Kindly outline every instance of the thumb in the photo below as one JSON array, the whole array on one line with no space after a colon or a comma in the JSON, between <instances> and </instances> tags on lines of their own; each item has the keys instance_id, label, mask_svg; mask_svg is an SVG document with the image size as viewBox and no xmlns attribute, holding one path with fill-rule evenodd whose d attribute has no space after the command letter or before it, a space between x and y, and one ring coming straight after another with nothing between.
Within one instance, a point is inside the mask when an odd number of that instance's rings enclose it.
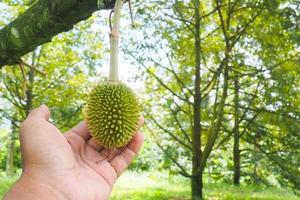
<instances>
[{"instance_id":1,"label":"thumb","mask_svg":"<svg viewBox=\"0 0 300 200\"><path fill-rule=\"evenodd\" d=\"M23 122L20 127L20 137L21 143L23 143L25 138L31 138L29 139L36 138L38 132L42 132L43 133L45 129L45 127L49 126L49 122L48 121L50 116L50 112L47 106L45 105L41 105L41 106L31 111Z\"/></svg>"},{"instance_id":2,"label":"thumb","mask_svg":"<svg viewBox=\"0 0 300 200\"><path fill-rule=\"evenodd\" d=\"M41 105L40 107L33 110L29 114L25 120L21 125L20 130L20 142L21 150L23 161L24 166L25 166L31 163L48 163L55 157L53 152L66 144L66 141L61 138L65 138L56 127L48 121L50 116L49 108L45 105Z\"/></svg>"},{"instance_id":3,"label":"thumb","mask_svg":"<svg viewBox=\"0 0 300 200\"><path fill-rule=\"evenodd\" d=\"M44 119L48 121L50 116L50 112L48 107L47 106L43 104L43 105L40 106L40 107L33 110L29 113L26 119L27 120L37 119L41 118L39 119Z\"/></svg>"}]
</instances>

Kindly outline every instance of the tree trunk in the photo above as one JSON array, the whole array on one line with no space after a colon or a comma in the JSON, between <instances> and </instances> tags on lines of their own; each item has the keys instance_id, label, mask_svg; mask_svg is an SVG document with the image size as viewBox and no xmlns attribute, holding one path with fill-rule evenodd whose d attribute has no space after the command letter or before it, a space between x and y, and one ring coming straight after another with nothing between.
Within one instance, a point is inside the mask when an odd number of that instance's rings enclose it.
<instances>
[{"instance_id":1,"label":"tree trunk","mask_svg":"<svg viewBox=\"0 0 300 200\"><path fill-rule=\"evenodd\" d=\"M92 15L92 13L98 9L105 9L113 8L115 0L99 0L99 8L97 6L97 0L86 0L82 1L68 0L58 0L54 1L44 0L39 0L30 7L26 12L22 14L12 22L0 30L0 67L9 64L16 64L20 57L33 50L40 45L51 41L54 36L62 32L72 29L74 25L81 21L86 19Z\"/></svg>"},{"instance_id":2,"label":"tree trunk","mask_svg":"<svg viewBox=\"0 0 300 200\"><path fill-rule=\"evenodd\" d=\"M239 185L240 183L240 160L239 137L240 137L239 130L239 82L237 74L235 77L234 84L235 93L234 102L235 106L234 117L234 143L233 147L234 167L234 174L233 181L234 185Z\"/></svg>"},{"instance_id":3,"label":"tree trunk","mask_svg":"<svg viewBox=\"0 0 300 200\"><path fill-rule=\"evenodd\" d=\"M203 198L203 184L202 173L201 173L197 176L192 177L192 183L191 181L192 185L192 200L202 200Z\"/></svg>"},{"instance_id":4,"label":"tree trunk","mask_svg":"<svg viewBox=\"0 0 300 200\"><path fill-rule=\"evenodd\" d=\"M30 69L27 75L28 77L28 86L26 92L26 102L24 110L26 117L29 114L33 107L33 89L34 83L35 71L32 69ZM32 57L31 64L32 66L36 67L38 61L36 61L37 57L36 58L36 53L34 50L32 53Z\"/></svg>"},{"instance_id":5,"label":"tree trunk","mask_svg":"<svg viewBox=\"0 0 300 200\"><path fill-rule=\"evenodd\" d=\"M201 161L201 95L200 91L201 91L200 85L201 83L200 64L201 60L200 59L200 50L201 52L200 45L200 12L199 14L200 0L195 0L195 35L194 40L195 40L194 44L195 54L195 72L194 91L193 114L193 123L192 146L192 151L193 155L192 166L192 200L202 200L202 189L203 185L202 180L202 170L200 174L199 172Z\"/></svg>"},{"instance_id":6,"label":"tree trunk","mask_svg":"<svg viewBox=\"0 0 300 200\"><path fill-rule=\"evenodd\" d=\"M6 171L8 175L8 176L12 176L14 173L14 164L15 146L16 132L16 128L14 124L12 122L11 124L11 132L9 133L7 149L6 166Z\"/></svg>"},{"instance_id":7,"label":"tree trunk","mask_svg":"<svg viewBox=\"0 0 300 200\"><path fill-rule=\"evenodd\" d=\"M258 168L258 163L259 159L258 157L259 151L257 147L259 142L259 139L258 134L259 133L255 132L255 136L253 137L255 137L254 146L254 150L253 155L254 153L254 159L253 174L254 183L257 184L259 183Z\"/></svg>"}]
</instances>

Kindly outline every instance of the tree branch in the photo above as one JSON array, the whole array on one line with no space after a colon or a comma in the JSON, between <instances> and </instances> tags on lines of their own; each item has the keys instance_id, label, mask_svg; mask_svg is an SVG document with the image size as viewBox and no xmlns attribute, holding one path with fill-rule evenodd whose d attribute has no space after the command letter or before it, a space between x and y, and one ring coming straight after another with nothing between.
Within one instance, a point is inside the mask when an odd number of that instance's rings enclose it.
<instances>
[{"instance_id":1,"label":"tree branch","mask_svg":"<svg viewBox=\"0 0 300 200\"><path fill-rule=\"evenodd\" d=\"M191 178L192 177L182 165L177 162L177 160L172 157L158 142L156 142L157 146L165 153L167 157L171 159L171 160L181 171L182 172L178 172L185 177ZM152 131L151 131L149 127L146 126L146 127L152 136L153 134L154 138L155 136Z\"/></svg>"},{"instance_id":2,"label":"tree branch","mask_svg":"<svg viewBox=\"0 0 300 200\"><path fill-rule=\"evenodd\" d=\"M3 117L4 117L10 121L14 126L18 128L20 126L16 123L20 123L20 121L14 118L9 114L2 109L0 109L0 113L4 114L3 115Z\"/></svg>"},{"instance_id":3,"label":"tree branch","mask_svg":"<svg viewBox=\"0 0 300 200\"><path fill-rule=\"evenodd\" d=\"M167 55L168 61L170 66L171 66L172 69L169 68L156 61L154 60L156 59L151 58L150 61L151 61L155 64L166 70L171 73L172 73L179 85L180 85L181 91L184 95L187 100L189 98L185 92L184 91L185 88L189 93L191 95L193 95L193 91L186 86L175 71L174 67L170 59L168 53Z\"/></svg>"},{"instance_id":4,"label":"tree branch","mask_svg":"<svg viewBox=\"0 0 300 200\"><path fill-rule=\"evenodd\" d=\"M205 85L201 92L203 94L202 97L202 98L206 98L214 87L216 83L220 76L221 72L223 69L225 62L225 57L221 62L216 72L211 72L215 74L213 76L212 78L206 86Z\"/></svg>"},{"instance_id":5,"label":"tree branch","mask_svg":"<svg viewBox=\"0 0 300 200\"><path fill-rule=\"evenodd\" d=\"M20 57L33 50L38 46L45 43L50 42L53 37L58 34L72 29L75 24L90 17L95 10L100 9L109 9L113 7L115 0L104 0L100 1L100 5L97 9L97 0L87 0L83 1L67 0L58 0L54 1L44 0L39 0L31 7L12 22L0 30L0 68L6 65L16 64L20 58Z\"/></svg>"},{"instance_id":6,"label":"tree branch","mask_svg":"<svg viewBox=\"0 0 300 200\"><path fill-rule=\"evenodd\" d=\"M157 142L156 141L157 146L167 155L167 157L171 159L174 164L175 162L175 164L181 171L182 172L178 172L185 177L191 178L193 176L189 174L184 168L184 167L177 162L176 159L173 158L161 145Z\"/></svg>"},{"instance_id":7,"label":"tree branch","mask_svg":"<svg viewBox=\"0 0 300 200\"><path fill-rule=\"evenodd\" d=\"M244 33L246 33L247 28L249 28L252 23L256 20L258 16L262 13L263 9L260 9L253 17L253 18L248 21L245 25L245 26L241 28L236 30L236 34L232 36L231 35L231 39L233 39L233 41L231 45L231 47L232 49L234 45L238 42L242 35L244 35Z\"/></svg>"},{"instance_id":8,"label":"tree branch","mask_svg":"<svg viewBox=\"0 0 300 200\"><path fill-rule=\"evenodd\" d=\"M188 141L191 145L192 143L192 142L189 137L188 134L183 128L178 118L177 117L177 112L172 109L170 104L167 102L167 103L169 110L171 110L173 117L175 120L182 133L183 133L185 137Z\"/></svg>"},{"instance_id":9,"label":"tree branch","mask_svg":"<svg viewBox=\"0 0 300 200\"><path fill-rule=\"evenodd\" d=\"M165 128L159 124L159 123L150 113L146 111L147 114L150 118L155 124L157 127L168 134L176 141L186 148L190 150L192 150L190 146L185 143L177 137L170 131Z\"/></svg>"},{"instance_id":10,"label":"tree branch","mask_svg":"<svg viewBox=\"0 0 300 200\"><path fill-rule=\"evenodd\" d=\"M135 57L135 55L131 54L133 53L125 49L124 51L129 55L144 68L147 72L148 73L152 76L158 81L160 85L170 92L171 94L175 96L179 99L189 104L191 104L191 103L188 98L183 97L170 88L169 86L165 84L163 80L162 80L154 73L150 70L149 69L140 59Z\"/></svg>"}]
</instances>

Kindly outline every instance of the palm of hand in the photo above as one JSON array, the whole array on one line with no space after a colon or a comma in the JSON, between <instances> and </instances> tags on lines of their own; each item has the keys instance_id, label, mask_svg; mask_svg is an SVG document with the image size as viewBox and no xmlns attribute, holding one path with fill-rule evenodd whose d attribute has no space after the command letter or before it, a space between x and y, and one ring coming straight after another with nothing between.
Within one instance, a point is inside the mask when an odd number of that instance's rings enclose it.
<instances>
[{"instance_id":1,"label":"palm of hand","mask_svg":"<svg viewBox=\"0 0 300 200\"><path fill-rule=\"evenodd\" d=\"M45 113L45 118L31 118L29 114L27 119L23 124L21 128L21 142L22 154L24 165L23 175L29 176L33 179L49 185L53 189L62 191L64 195L70 199L99 199L103 200L109 198L113 185L118 177L128 166L135 155L139 150L143 140L142 133L136 133L133 139L125 148L121 149L109 150L97 144L89 134L86 123L82 122L76 127L63 134L53 125L47 121L50 114ZM34 134L34 137L29 136Z\"/></svg>"}]
</instances>

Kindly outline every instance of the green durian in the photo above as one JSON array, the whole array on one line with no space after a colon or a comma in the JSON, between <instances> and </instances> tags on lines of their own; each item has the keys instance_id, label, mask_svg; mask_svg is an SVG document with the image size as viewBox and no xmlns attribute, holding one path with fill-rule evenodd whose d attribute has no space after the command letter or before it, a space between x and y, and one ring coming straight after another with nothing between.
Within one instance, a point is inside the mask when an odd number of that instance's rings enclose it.
<instances>
[{"instance_id":1,"label":"green durian","mask_svg":"<svg viewBox=\"0 0 300 200\"><path fill-rule=\"evenodd\" d=\"M139 107L137 98L133 91L123 83L111 83L106 83L100 84L93 88L91 92L88 97L87 103L84 111L84 115L87 122L89 131L91 135L96 141L98 143L109 149L114 148L118 148L123 146L129 143L133 136L138 124L140 114L139 113Z\"/></svg>"},{"instance_id":2,"label":"green durian","mask_svg":"<svg viewBox=\"0 0 300 200\"><path fill-rule=\"evenodd\" d=\"M98 143L109 149L122 147L130 142L138 125L139 117L139 105L136 97L133 91L128 87L119 81L118 70L118 55L119 33L121 10L123 2L122 0L116 0L114 9L113 24L110 35L110 71L107 83L100 84L93 88L90 94L89 94L86 106L84 110L84 115L91 135L96 141Z\"/></svg>"}]
</instances>

